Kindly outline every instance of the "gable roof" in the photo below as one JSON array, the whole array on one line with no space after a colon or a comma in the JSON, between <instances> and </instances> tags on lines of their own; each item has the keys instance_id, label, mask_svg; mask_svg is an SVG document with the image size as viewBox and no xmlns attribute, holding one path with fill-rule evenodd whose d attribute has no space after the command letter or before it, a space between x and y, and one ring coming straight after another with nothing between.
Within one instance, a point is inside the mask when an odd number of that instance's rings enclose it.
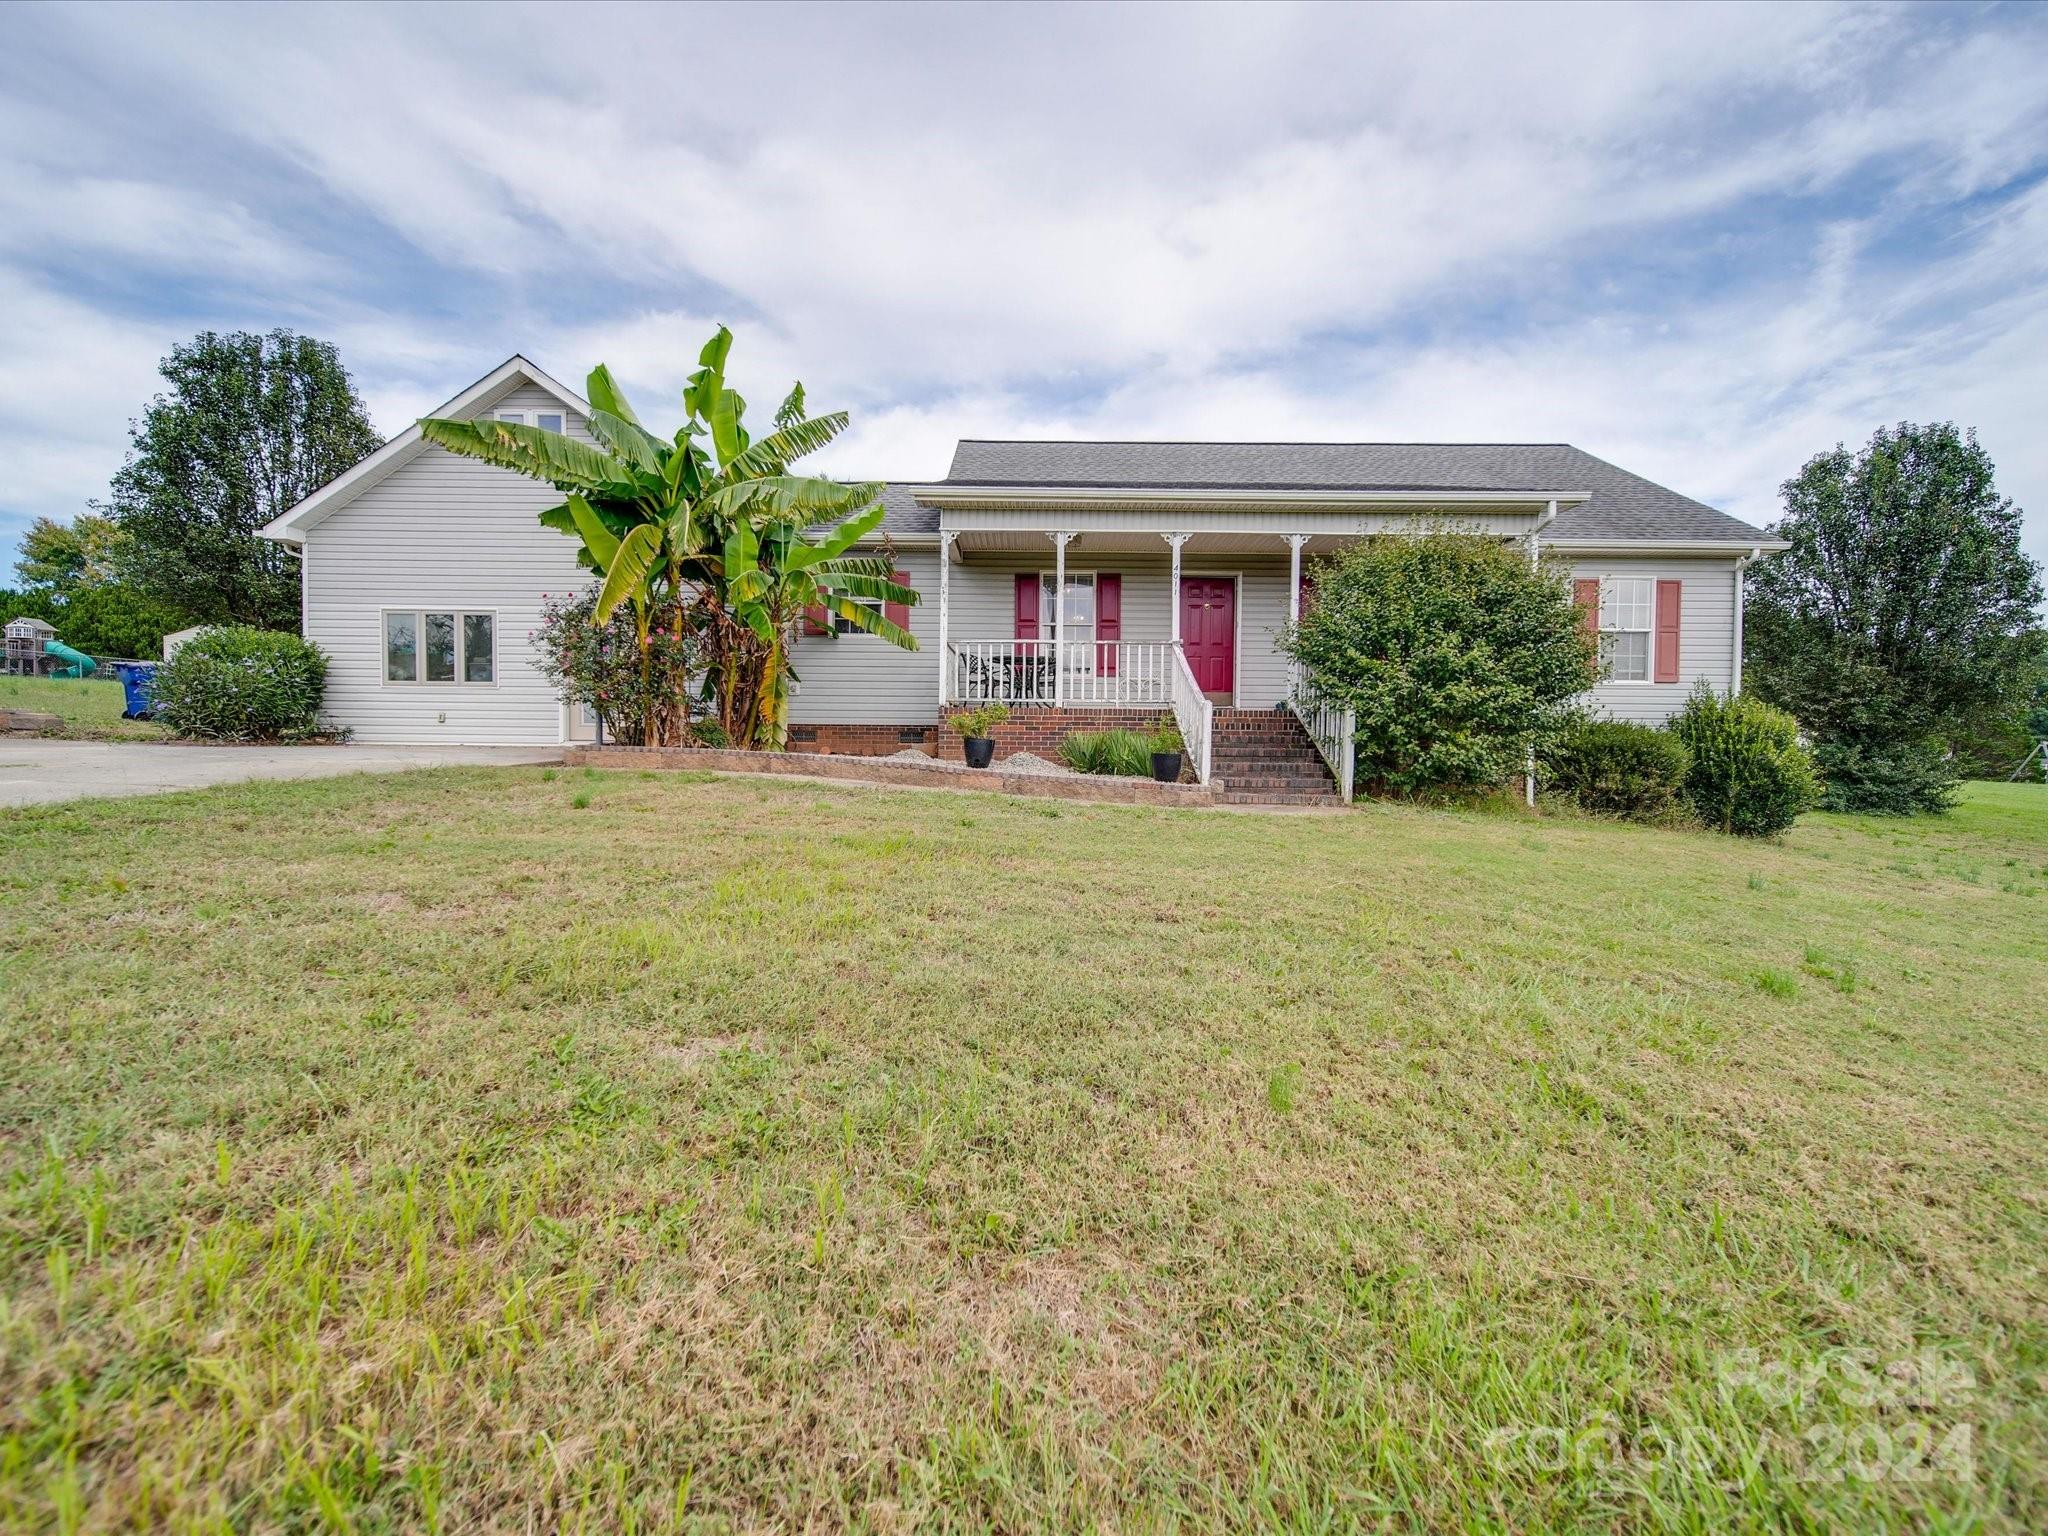
<instances>
[{"instance_id":1,"label":"gable roof","mask_svg":"<svg viewBox=\"0 0 2048 1536\"><path fill-rule=\"evenodd\" d=\"M320 487L258 531L260 536L286 543L298 543L308 530L421 453L427 447L416 420L364 459ZM437 417L465 417L489 408L495 401L524 383L540 388L568 408L588 418L592 407L524 357L516 354L427 415Z\"/></svg>"},{"instance_id":2,"label":"gable roof","mask_svg":"<svg viewBox=\"0 0 2048 1536\"><path fill-rule=\"evenodd\" d=\"M1574 494L1543 533L1546 541L1559 543L1636 542L1776 544L1764 531L1567 444L1098 442L961 440L944 487L1099 490L1396 493L1500 493L1525 498L1545 492Z\"/></svg>"}]
</instances>

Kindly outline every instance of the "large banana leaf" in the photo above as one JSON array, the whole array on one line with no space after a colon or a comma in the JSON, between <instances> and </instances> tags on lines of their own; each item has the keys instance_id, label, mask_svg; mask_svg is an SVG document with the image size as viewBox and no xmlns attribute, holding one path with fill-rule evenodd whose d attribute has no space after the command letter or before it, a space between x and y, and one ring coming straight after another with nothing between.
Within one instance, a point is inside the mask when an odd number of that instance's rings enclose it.
<instances>
[{"instance_id":1,"label":"large banana leaf","mask_svg":"<svg viewBox=\"0 0 2048 1536\"><path fill-rule=\"evenodd\" d=\"M845 411L783 425L750 446L735 460L725 463L725 475L732 480L781 472L789 463L824 448L847 428L851 418Z\"/></svg>"},{"instance_id":2,"label":"large banana leaf","mask_svg":"<svg viewBox=\"0 0 2048 1536\"><path fill-rule=\"evenodd\" d=\"M629 466L604 451L563 435L516 423L428 418L419 421L422 437L450 451L522 473L567 489L576 489L629 500L641 493Z\"/></svg>"},{"instance_id":3,"label":"large banana leaf","mask_svg":"<svg viewBox=\"0 0 2048 1536\"><path fill-rule=\"evenodd\" d=\"M596 617L599 623L608 623L620 603L630 598L638 601L644 598L650 572L655 568L660 552L660 534L654 525L642 524L632 529L620 543L608 567L596 608Z\"/></svg>"},{"instance_id":4,"label":"large banana leaf","mask_svg":"<svg viewBox=\"0 0 2048 1536\"><path fill-rule=\"evenodd\" d=\"M822 606L864 632L874 635L907 651L917 651L919 647L915 637L876 610L834 592L824 592Z\"/></svg>"},{"instance_id":5,"label":"large banana leaf","mask_svg":"<svg viewBox=\"0 0 2048 1536\"><path fill-rule=\"evenodd\" d=\"M594 409L611 415L637 426L640 422L613 379L607 366L600 362L587 376L586 393Z\"/></svg>"},{"instance_id":6,"label":"large banana leaf","mask_svg":"<svg viewBox=\"0 0 2048 1536\"><path fill-rule=\"evenodd\" d=\"M790 569L799 570L811 567L828 560L836 560L880 525L884 514L884 508L876 505L863 515L841 524L811 543L798 542L788 551L787 562Z\"/></svg>"},{"instance_id":7,"label":"large banana leaf","mask_svg":"<svg viewBox=\"0 0 2048 1536\"><path fill-rule=\"evenodd\" d=\"M665 456L674 450L635 423L608 411L594 408L587 420L592 434L618 457L643 473L657 477L663 475Z\"/></svg>"},{"instance_id":8,"label":"large banana leaf","mask_svg":"<svg viewBox=\"0 0 2048 1536\"><path fill-rule=\"evenodd\" d=\"M883 491L881 483L843 483L821 478L779 475L744 480L712 491L702 499L701 508L709 516L762 521L813 523L839 520L873 504Z\"/></svg>"},{"instance_id":9,"label":"large banana leaf","mask_svg":"<svg viewBox=\"0 0 2048 1536\"><path fill-rule=\"evenodd\" d=\"M616 561L621 541L602 520L584 497L572 494L566 504L575 527L592 559L594 568L604 572Z\"/></svg>"}]
</instances>

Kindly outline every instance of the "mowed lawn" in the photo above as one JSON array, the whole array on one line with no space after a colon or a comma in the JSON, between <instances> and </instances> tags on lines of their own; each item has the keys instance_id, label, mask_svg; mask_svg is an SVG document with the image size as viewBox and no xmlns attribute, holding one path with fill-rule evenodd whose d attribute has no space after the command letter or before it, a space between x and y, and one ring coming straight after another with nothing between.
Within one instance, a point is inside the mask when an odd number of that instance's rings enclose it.
<instances>
[{"instance_id":1,"label":"mowed lawn","mask_svg":"<svg viewBox=\"0 0 2048 1536\"><path fill-rule=\"evenodd\" d=\"M780 782L516 769L262 785L0 816L0 1528L301 1531L1721 1529L2035 1531L2048 1527L2048 788L1980 786L1944 821L1808 820L1781 846L1572 821L1369 806L1336 818L1155 811Z\"/></svg>"},{"instance_id":2,"label":"mowed lawn","mask_svg":"<svg viewBox=\"0 0 2048 1536\"><path fill-rule=\"evenodd\" d=\"M126 695L121 684L110 676L81 679L39 678L0 675L0 708L55 715L64 722L61 734L106 739L165 740L169 734L163 727L148 722L123 719Z\"/></svg>"}]
</instances>

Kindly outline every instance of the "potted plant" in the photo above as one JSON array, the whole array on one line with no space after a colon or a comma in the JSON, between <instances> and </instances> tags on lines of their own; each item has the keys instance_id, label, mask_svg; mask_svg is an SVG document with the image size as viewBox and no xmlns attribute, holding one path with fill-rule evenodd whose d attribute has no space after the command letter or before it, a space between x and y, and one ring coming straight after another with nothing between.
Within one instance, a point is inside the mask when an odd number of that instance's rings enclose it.
<instances>
[{"instance_id":1,"label":"potted plant","mask_svg":"<svg viewBox=\"0 0 2048 1536\"><path fill-rule=\"evenodd\" d=\"M1185 746L1184 740L1176 722L1171 715L1161 715L1150 739L1152 777L1159 783L1176 783L1181 775Z\"/></svg>"},{"instance_id":2,"label":"potted plant","mask_svg":"<svg viewBox=\"0 0 2048 1536\"><path fill-rule=\"evenodd\" d=\"M1009 719L1009 708L1003 703L992 703L952 716L949 723L962 739L965 760L970 767L985 769L991 765L995 744L991 734L994 728Z\"/></svg>"}]
</instances>

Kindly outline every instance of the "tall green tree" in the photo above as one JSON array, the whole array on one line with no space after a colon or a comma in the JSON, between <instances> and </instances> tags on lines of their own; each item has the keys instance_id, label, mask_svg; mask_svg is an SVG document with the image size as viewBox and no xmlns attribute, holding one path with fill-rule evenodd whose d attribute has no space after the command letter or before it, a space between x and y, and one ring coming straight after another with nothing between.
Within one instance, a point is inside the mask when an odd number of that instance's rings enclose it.
<instances>
[{"instance_id":1,"label":"tall green tree","mask_svg":"<svg viewBox=\"0 0 2048 1536\"><path fill-rule=\"evenodd\" d=\"M1946 809L1957 776L1949 751L1958 739L2019 708L2040 639L2034 626L2042 592L2039 567L2021 549L2022 512L1996 490L1994 463L1973 434L1947 423L1880 428L1857 453L1841 445L1812 459L1782 487L1786 515L1774 528L1792 547L1752 568L1748 577L1746 681L1764 699L1794 714L1816 742L1830 808L1900 813Z\"/></svg>"},{"instance_id":2,"label":"tall green tree","mask_svg":"<svg viewBox=\"0 0 2048 1536\"><path fill-rule=\"evenodd\" d=\"M603 364L587 378L590 442L513 422L432 418L421 421L422 436L444 448L529 475L565 492L564 503L541 514L541 522L580 540L579 560L602 578L595 619L606 624L622 604L632 604L642 656L650 653L652 614L663 612L696 629L721 727L736 745L779 747L785 745L793 637L806 612L819 609L892 644L914 651L916 640L872 603L914 605L919 594L894 580L890 559L851 552L882 523L881 486L793 474L791 463L826 446L849 425L846 412L809 417L801 384L792 387L767 435L754 440L745 425L745 401L724 379L732 333L722 325L704 347L684 393L685 423L666 440L645 429ZM649 717L642 740L656 745L678 742L686 711L673 706Z\"/></svg>"},{"instance_id":3,"label":"tall green tree","mask_svg":"<svg viewBox=\"0 0 2048 1536\"><path fill-rule=\"evenodd\" d=\"M47 516L37 518L22 538L15 572L24 588L45 588L60 598L67 598L79 590L112 580L121 534L111 518L86 512L67 525Z\"/></svg>"},{"instance_id":4,"label":"tall green tree","mask_svg":"<svg viewBox=\"0 0 2048 1536\"><path fill-rule=\"evenodd\" d=\"M206 622L235 622L273 629L297 629L300 603L298 563L279 545L256 537L258 529L376 448L380 442L333 345L279 329L267 334L204 332L163 360L159 370L169 386L131 427L131 451L115 477L105 509L124 533L121 569L146 595Z\"/></svg>"}]
</instances>

